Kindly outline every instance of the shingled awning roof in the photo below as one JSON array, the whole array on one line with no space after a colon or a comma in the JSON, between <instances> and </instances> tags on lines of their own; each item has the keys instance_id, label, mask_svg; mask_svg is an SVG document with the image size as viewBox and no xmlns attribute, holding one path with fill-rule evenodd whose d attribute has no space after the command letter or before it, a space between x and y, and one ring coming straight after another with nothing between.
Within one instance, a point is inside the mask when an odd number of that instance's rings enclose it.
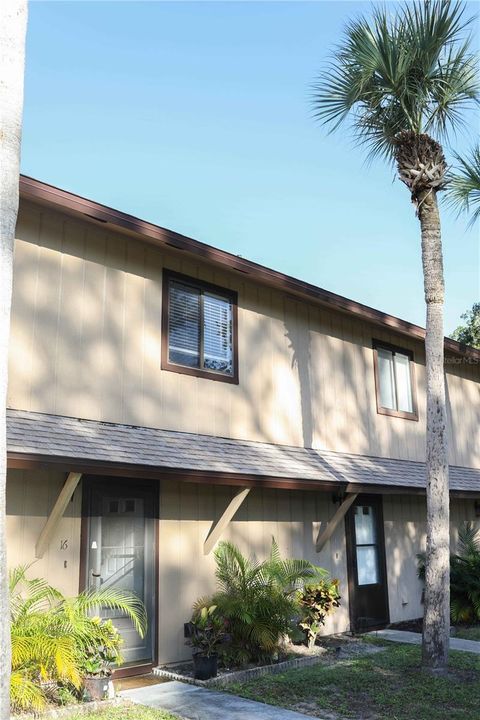
<instances>
[{"instance_id":1,"label":"shingled awning roof","mask_svg":"<svg viewBox=\"0 0 480 720\"><path fill-rule=\"evenodd\" d=\"M174 431L102 422L10 409L7 413L7 445L10 458L33 458L45 461L61 458L71 463L67 470L76 469L86 462L123 467L188 471L246 477L306 481L313 484L353 485L407 488L417 491L425 488L425 464L421 462L384 458L232 439ZM450 466L450 490L480 494L480 469Z\"/></svg>"}]
</instances>

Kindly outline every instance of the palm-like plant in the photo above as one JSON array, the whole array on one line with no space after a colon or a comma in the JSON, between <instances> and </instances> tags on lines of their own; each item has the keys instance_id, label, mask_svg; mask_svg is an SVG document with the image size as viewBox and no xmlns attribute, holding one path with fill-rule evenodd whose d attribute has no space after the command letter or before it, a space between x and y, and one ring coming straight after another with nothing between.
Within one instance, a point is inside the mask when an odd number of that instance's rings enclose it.
<instances>
[{"instance_id":1,"label":"palm-like plant","mask_svg":"<svg viewBox=\"0 0 480 720\"><path fill-rule=\"evenodd\" d=\"M391 14L385 9L374 10L371 21L363 18L349 24L331 65L321 76L314 90L316 117L334 130L349 117L358 142L368 148L370 157L381 157L396 165L398 176L409 190L420 222L426 315L427 430L426 451L427 511L427 558L423 652L424 666L443 670L448 661L449 623L449 500L446 413L444 371L444 343L443 320L444 288L443 261L437 193L445 187L447 167L441 142L447 139L450 132L462 124L464 108L471 102L478 101L479 89L476 60L470 49L470 41L466 31L470 20L465 18L462 3L445 0L427 0L423 2L406 3Z\"/></svg>"},{"instance_id":2,"label":"palm-like plant","mask_svg":"<svg viewBox=\"0 0 480 720\"><path fill-rule=\"evenodd\" d=\"M480 618L480 531L471 523L466 523L465 527L459 530L459 553L451 557L451 614L454 622L478 622Z\"/></svg>"},{"instance_id":3,"label":"palm-like plant","mask_svg":"<svg viewBox=\"0 0 480 720\"><path fill-rule=\"evenodd\" d=\"M219 588L211 602L216 605L219 613L228 620L232 652L236 660L242 661L267 659L274 654L282 636L288 633L299 607L296 595L299 585L326 577L327 573L306 560L282 558L277 544L273 538L270 554L266 560L258 561L245 557L233 543L221 542L215 551L217 584ZM197 610L206 603L203 599L198 605Z\"/></svg>"},{"instance_id":4,"label":"palm-like plant","mask_svg":"<svg viewBox=\"0 0 480 720\"><path fill-rule=\"evenodd\" d=\"M454 622L469 623L477 623L480 619L480 530L474 526L470 521L458 530L458 553L450 556L451 574L451 617ZM421 580L425 580L425 554L421 552L418 556L418 574Z\"/></svg>"},{"instance_id":5,"label":"palm-like plant","mask_svg":"<svg viewBox=\"0 0 480 720\"><path fill-rule=\"evenodd\" d=\"M471 215L469 225L473 225L480 217L480 145L477 144L471 151L470 157L466 159L455 153L455 157L459 165L455 172L452 173L447 189L447 196L449 204L460 213L466 213Z\"/></svg>"},{"instance_id":6,"label":"palm-like plant","mask_svg":"<svg viewBox=\"0 0 480 720\"><path fill-rule=\"evenodd\" d=\"M59 684L79 689L87 660L98 646L109 646L114 662L121 663L120 645L121 641L116 630L109 621L104 622L94 615L100 608L120 610L130 618L139 634L143 636L146 626L146 616L144 606L137 597L112 589L88 590L70 599L41 579L27 579L28 566L19 566L10 572L11 635L12 657L11 704L17 710L39 710L44 706L49 693L54 693Z\"/></svg>"}]
</instances>

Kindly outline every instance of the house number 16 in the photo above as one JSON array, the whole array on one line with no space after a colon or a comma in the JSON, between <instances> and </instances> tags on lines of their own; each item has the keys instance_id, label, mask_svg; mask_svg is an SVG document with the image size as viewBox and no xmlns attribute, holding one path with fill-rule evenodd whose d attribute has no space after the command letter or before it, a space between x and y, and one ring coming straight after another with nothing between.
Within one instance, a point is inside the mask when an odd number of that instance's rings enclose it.
<instances>
[{"instance_id":1,"label":"house number 16","mask_svg":"<svg viewBox=\"0 0 480 720\"><path fill-rule=\"evenodd\" d=\"M63 551L67 550L68 548L68 539L64 539L60 541L60 550Z\"/></svg>"}]
</instances>

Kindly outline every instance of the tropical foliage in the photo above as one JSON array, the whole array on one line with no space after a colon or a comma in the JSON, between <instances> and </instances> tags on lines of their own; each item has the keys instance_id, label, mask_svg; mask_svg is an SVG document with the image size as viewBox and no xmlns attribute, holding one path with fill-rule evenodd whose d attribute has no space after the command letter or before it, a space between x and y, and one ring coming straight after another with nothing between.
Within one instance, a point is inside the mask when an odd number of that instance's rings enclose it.
<instances>
[{"instance_id":1,"label":"tropical foliage","mask_svg":"<svg viewBox=\"0 0 480 720\"><path fill-rule=\"evenodd\" d=\"M294 626L299 613L297 590L308 582L317 582L328 576L325 571L306 560L282 558L277 543L272 539L270 556L262 561L245 557L233 543L221 542L215 550L217 591L209 603L215 605L219 614L228 624L229 643L224 652L229 660L240 664L252 661L270 661L278 651L281 640ZM198 608L203 607L207 601L201 599L197 604Z\"/></svg>"},{"instance_id":2,"label":"tropical foliage","mask_svg":"<svg viewBox=\"0 0 480 720\"><path fill-rule=\"evenodd\" d=\"M466 523L458 532L458 553L450 556L450 564L451 617L453 622L468 623L475 623L480 621L480 529L475 528L472 523ZM420 579L425 579L425 555L421 553L418 557L419 563L419 575Z\"/></svg>"},{"instance_id":3,"label":"tropical foliage","mask_svg":"<svg viewBox=\"0 0 480 720\"><path fill-rule=\"evenodd\" d=\"M300 607L300 615L299 626L305 636L306 643L310 649L314 646L318 635L322 627L325 623L326 616L340 606L339 580L335 579L324 579L319 582L314 584L307 584L302 590L298 592L298 600Z\"/></svg>"},{"instance_id":4,"label":"tropical foliage","mask_svg":"<svg viewBox=\"0 0 480 720\"><path fill-rule=\"evenodd\" d=\"M217 652L219 645L225 640L228 623L220 614L215 605L205 605L201 607L197 605L193 614L192 619L189 624L189 631L190 635L187 641L198 653L206 657L210 657Z\"/></svg>"},{"instance_id":5,"label":"tropical foliage","mask_svg":"<svg viewBox=\"0 0 480 720\"><path fill-rule=\"evenodd\" d=\"M461 315L461 319L465 321L465 324L457 327L451 337L461 343L480 349L480 302L476 302L472 307L472 309Z\"/></svg>"},{"instance_id":6,"label":"tropical foliage","mask_svg":"<svg viewBox=\"0 0 480 720\"><path fill-rule=\"evenodd\" d=\"M10 572L10 590L12 657L11 702L14 710L41 710L48 701L61 702L65 690L79 693L82 683L82 677L91 673L106 672L108 666L121 662L121 638L110 620L101 620L97 615L100 608L119 610L129 617L140 635L144 634L146 626L145 610L141 602L134 596L112 589L88 590L73 598L68 598L41 578L31 579L27 578L28 566L19 566Z\"/></svg>"},{"instance_id":7,"label":"tropical foliage","mask_svg":"<svg viewBox=\"0 0 480 720\"><path fill-rule=\"evenodd\" d=\"M427 133L441 140L446 138L449 130L459 127L463 122L462 112L469 102L478 98L479 88L476 56L471 50L465 31L471 20L464 18L464 8L460 2L453 3L443 0L427 0L427 2L405 3L396 11L391 12L383 6L373 10L373 19L359 18L347 26L344 38L329 67L315 88L314 99L318 120L329 123L334 130L349 116L357 139L368 147L371 156L379 155L391 160L397 159L404 133L411 133L418 138Z\"/></svg>"},{"instance_id":8,"label":"tropical foliage","mask_svg":"<svg viewBox=\"0 0 480 720\"><path fill-rule=\"evenodd\" d=\"M459 164L455 171L451 173L449 184L447 190L447 197L448 201L453 208L457 209L459 213L466 213L471 215L469 224L472 225L477 221L480 216L480 145L477 144L471 151L471 157L466 159L455 153L455 158Z\"/></svg>"},{"instance_id":9,"label":"tropical foliage","mask_svg":"<svg viewBox=\"0 0 480 720\"><path fill-rule=\"evenodd\" d=\"M448 614L449 552L440 542L449 529L449 500L446 397L444 373L444 356L443 307L445 294L440 219L437 195L448 183L448 167L442 144L448 141L465 122L464 109L478 102L480 93L478 58L473 50L468 28L474 27L474 18L467 16L465 3L446 0L417 0L413 2L385 4L373 10L371 17L361 17L349 23L328 67L323 71L314 90L314 106L317 119L335 131L348 117L356 141L366 148L369 158L379 157L396 164L397 176L407 186L420 223L423 274L426 309L427 425L426 429L427 549L428 561L426 575L422 654L424 666L444 670L448 661L449 639Z\"/></svg>"}]
</instances>

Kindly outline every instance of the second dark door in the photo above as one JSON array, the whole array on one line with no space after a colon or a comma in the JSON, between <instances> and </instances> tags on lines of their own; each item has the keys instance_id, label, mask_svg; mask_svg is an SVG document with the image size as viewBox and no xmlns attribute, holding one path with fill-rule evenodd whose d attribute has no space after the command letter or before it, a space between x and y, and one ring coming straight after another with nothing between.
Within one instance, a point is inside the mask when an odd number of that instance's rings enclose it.
<instances>
[{"instance_id":1,"label":"second dark door","mask_svg":"<svg viewBox=\"0 0 480 720\"><path fill-rule=\"evenodd\" d=\"M359 496L348 512L346 518L347 558L349 582L349 597L351 628L355 632L363 632L371 629L383 627L389 623L388 590L387 585L382 500L381 496Z\"/></svg>"}]
</instances>

